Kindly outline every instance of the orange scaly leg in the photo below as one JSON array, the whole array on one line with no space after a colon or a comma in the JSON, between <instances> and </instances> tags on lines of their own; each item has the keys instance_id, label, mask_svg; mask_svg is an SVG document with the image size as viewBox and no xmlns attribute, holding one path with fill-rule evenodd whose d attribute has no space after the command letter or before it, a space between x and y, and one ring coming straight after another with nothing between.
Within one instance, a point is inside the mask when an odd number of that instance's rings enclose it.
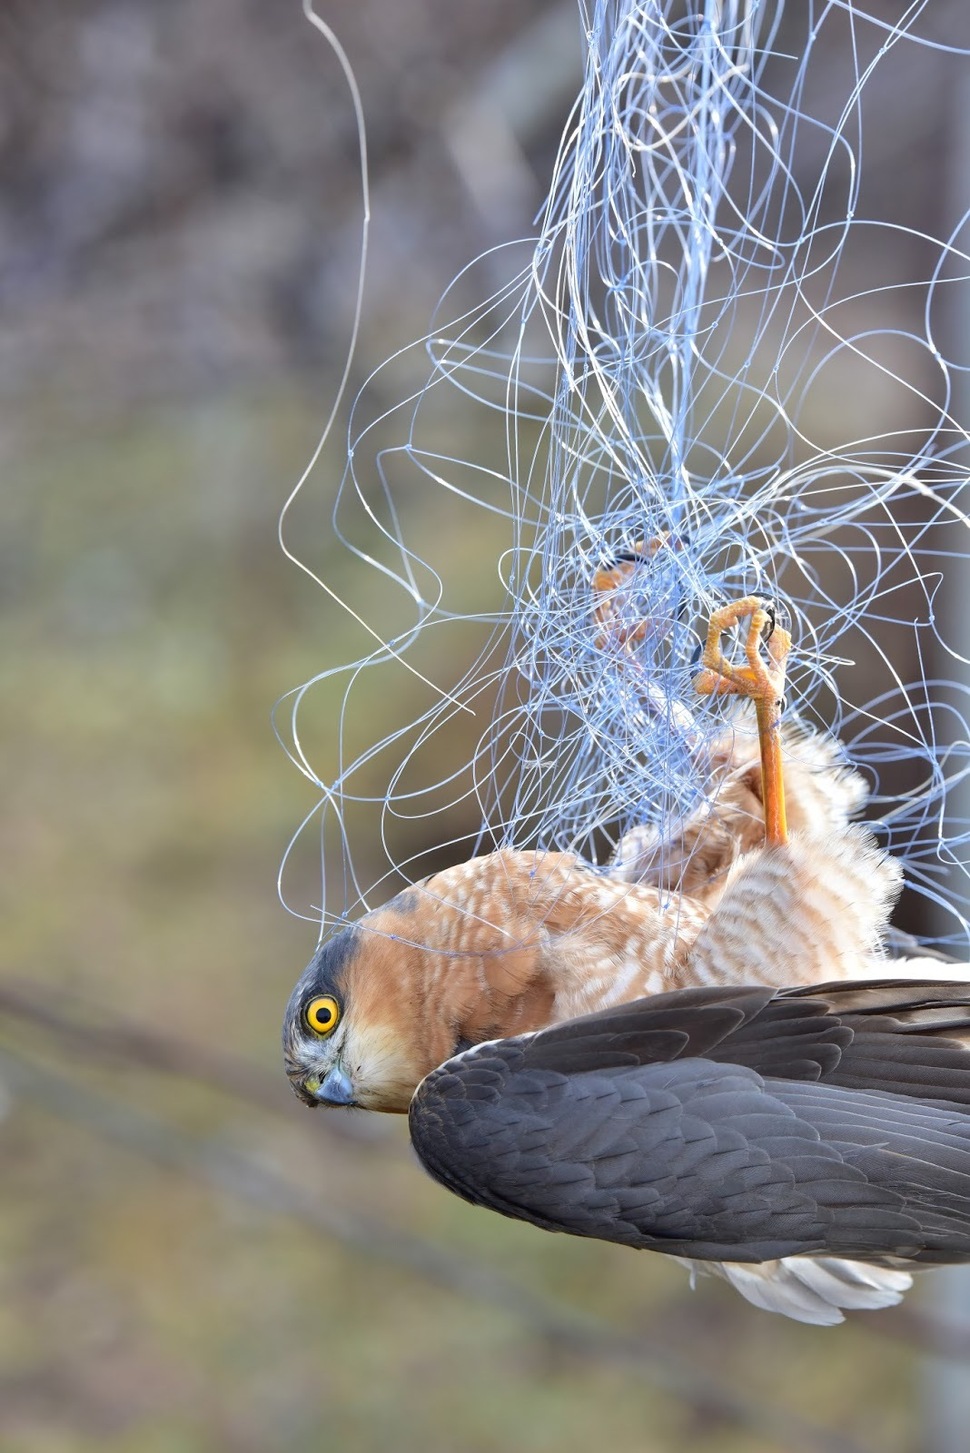
<instances>
[{"instance_id":1,"label":"orange scaly leg","mask_svg":"<svg viewBox=\"0 0 970 1453\"><path fill-rule=\"evenodd\" d=\"M780 728L785 676L785 664L792 640L788 632L774 625L772 615L757 597L747 597L715 610L712 614L702 660L703 670L694 685L701 695L741 694L751 697L755 701L760 745L766 845L787 843L787 833ZM721 649L721 638L724 631L741 623L746 617L750 620L744 648L747 665L737 665L727 660ZM765 626L771 627L765 643L767 662L760 653Z\"/></svg>"},{"instance_id":2,"label":"orange scaly leg","mask_svg":"<svg viewBox=\"0 0 970 1453\"><path fill-rule=\"evenodd\" d=\"M648 630L648 623L642 621L630 626L622 620L623 609L618 599L619 594L631 579L638 566L647 564L666 541L666 536L646 542L637 542L631 550L621 552L610 563L598 569L592 577L591 584L594 594L594 620L602 632L595 642L598 649L606 649L611 639L628 652L643 640Z\"/></svg>"},{"instance_id":3,"label":"orange scaly leg","mask_svg":"<svg viewBox=\"0 0 970 1453\"><path fill-rule=\"evenodd\" d=\"M620 552L594 572L591 581L594 602L593 617L599 632L595 640L596 649L608 651L616 664L630 672L645 711L656 718L671 722L685 745L694 750L701 744L693 717L683 703L671 699L640 665L636 648L649 638L660 641L669 635L676 623L668 608L658 615L639 616L633 608L641 603L644 591L636 588L635 576L641 568L648 567L662 549L680 550L683 544L677 536L665 531L647 541L638 541L630 548Z\"/></svg>"}]
</instances>

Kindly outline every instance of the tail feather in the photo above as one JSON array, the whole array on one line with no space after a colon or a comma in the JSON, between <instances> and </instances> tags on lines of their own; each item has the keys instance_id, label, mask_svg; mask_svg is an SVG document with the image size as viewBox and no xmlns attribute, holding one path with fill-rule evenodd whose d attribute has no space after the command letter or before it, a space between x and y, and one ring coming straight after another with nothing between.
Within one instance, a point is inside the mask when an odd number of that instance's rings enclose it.
<instances>
[{"instance_id":1,"label":"tail feather","mask_svg":"<svg viewBox=\"0 0 970 1453\"><path fill-rule=\"evenodd\" d=\"M689 1262L692 1272L711 1273L722 1276L747 1300L759 1308L813 1325L833 1325L844 1321L844 1310L874 1310L897 1304L912 1284L912 1276L904 1271L829 1257L793 1256L757 1264Z\"/></svg>"}]
</instances>

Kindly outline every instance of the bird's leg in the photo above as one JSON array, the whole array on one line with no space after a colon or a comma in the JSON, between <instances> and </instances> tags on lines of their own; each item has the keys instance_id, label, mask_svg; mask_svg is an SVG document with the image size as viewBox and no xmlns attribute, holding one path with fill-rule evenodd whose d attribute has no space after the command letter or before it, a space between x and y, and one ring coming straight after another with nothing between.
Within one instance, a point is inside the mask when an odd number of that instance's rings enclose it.
<instances>
[{"instance_id":1,"label":"bird's leg","mask_svg":"<svg viewBox=\"0 0 970 1453\"><path fill-rule=\"evenodd\" d=\"M715 610L712 614L702 658L703 670L694 685L701 695L737 694L749 696L755 702L760 746L766 846L787 843L787 831L780 731L785 675L785 664L791 645L790 634L775 624L773 612L757 597L747 597ZM721 638L725 631L741 623L746 617L749 623L744 649L747 665L737 665L726 658L721 649ZM761 655L763 641L767 660Z\"/></svg>"},{"instance_id":2,"label":"bird's leg","mask_svg":"<svg viewBox=\"0 0 970 1453\"><path fill-rule=\"evenodd\" d=\"M647 592L635 590L635 573L651 564L662 549L681 550L684 542L666 530L616 554L592 575L591 584L594 599L593 618L600 632L595 639L596 648L609 653L611 665L632 685L645 717L663 724L662 730L671 730L690 755L699 755L705 744L691 712L683 702L665 693L655 673L644 668L638 649L646 640L661 642L673 629L684 608L641 615L633 609ZM685 864L692 855L683 837L684 823L680 818L668 818L662 832L646 820L627 830L618 841L611 859L610 872L629 882L655 881L655 869L667 880L674 864ZM674 879L679 879L679 870L673 868Z\"/></svg>"},{"instance_id":3,"label":"bird's leg","mask_svg":"<svg viewBox=\"0 0 970 1453\"><path fill-rule=\"evenodd\" d=\"M629 620L630 595L626 589L639 567L648 565L662 548L679 549L682 542L665 531L648 541L635 543L632 549L620 552L594 573L591 583L594 594L594 621L602 632L595 640L596 649L611 650L614 659L628 668L645 711L657 718L671 721L691 751L699 744L693 717L683 704L670 699L641 666L635 648L649 637L659 640L670 632L675 622L666 613Z\"/></svg>"},{"instance_id":4,"label":"bird's leg","mask_svg":"<svg viewBox=\"0 0 970 1453\"><path fill-rule=\"evenodd\" d=\"M631 647L641 642L647 634L648 622L640 621L633 625L624 624L617 600L617 594L628 582L639 565L648 563L665 542L666 537L658 537L648 542L637 542L632 549L620 552L606 565L600 567L592 576L591 583L595 599L593 617L602 634L598 636L595 643L598 649L606 649L611 639L631 654Z\"/></svg>"}]
</instances>

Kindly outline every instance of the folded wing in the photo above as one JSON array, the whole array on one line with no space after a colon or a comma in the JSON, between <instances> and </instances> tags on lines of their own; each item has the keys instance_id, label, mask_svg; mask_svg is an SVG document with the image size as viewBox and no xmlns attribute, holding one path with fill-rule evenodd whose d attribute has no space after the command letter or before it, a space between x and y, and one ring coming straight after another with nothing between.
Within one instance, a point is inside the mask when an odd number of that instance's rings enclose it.
<instances>
[{"instance_id":1,"label":"folded wing","mask_svg":"<svg viewBox=\"0 0 970 1453\"><path fill-rule=\"evenodd\" d=\"M701 1262L761 1264L799 1257L841 1258L895 1268L897 1283L903 1268L970 1259L970 999L949 983L888 980L776 992L766 988L694 989L648 999L523 1037L477 1046L443 1065L420 1085L411 1107L411 1131L417 1152L432 1176L469 1201L550 1229L653 1249ZM832 1278L846 1286L856 1274L851 1269ZM827 1286L827 1278L805 1267L810 1280Z\"/></svg>"}]
</instances>

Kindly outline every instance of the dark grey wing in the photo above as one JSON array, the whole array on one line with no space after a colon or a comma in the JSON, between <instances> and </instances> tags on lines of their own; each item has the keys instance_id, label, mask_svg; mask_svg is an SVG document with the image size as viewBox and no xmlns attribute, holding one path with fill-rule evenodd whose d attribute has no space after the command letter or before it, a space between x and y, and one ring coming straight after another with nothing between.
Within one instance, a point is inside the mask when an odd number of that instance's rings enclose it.
<instances>
[{"instance_id":1,"label":"dark grey wing","mask_svg":"<svg viewBox=\"0 0 970 1453\"><path fill-rule=\"evenodd\" d=\"M877 1089L970 1106L970 987L949 981L889 979L846 981L781 990L760 986L688 989L655 996L562 1024L531 1038L528 1063L534 1067L549 1066L572 1074L592 1068L605 1070L690 1056L751 1068L767 1078L822 1080L845 1087Z\"/></svg>"},{"instance_id":2,"label":"dark grey wing","mask_svg":"<svg viewBox=\"0 0 970 1453\"><path fill-rule=\"evenodd\" d=\"M949 981L887 979L837 983L783 991L769 1007L766 1021L779 1010L785 1014L804 1007L812 1018L823 1010L827 1022L838 1022L841 1033L850 1032L836 1063L820 1073L827 1083L851 1089L873 1090L970 1109L970 987ZM758 1026L752 1023L746 1059L767 1072L768 1035L758 1044Z\"/></svg>"},{"instance_id":3,"label":"dark grey wing","mask_svg":"<svg viewBox=\"0 0 970 1453\"><path fill-rule=\"evenodd\" d=\"M411 1137L427 1170L451 1190L475 1203L547 1228L708 1260L755 1261L812 1253L877 1261L897 1257L913 1263L970 1259L970 1094L963 1085L962 1104L950 1103L956 1056L968 1056L960 1035L970 1031L970 999L950 996L953 986L891 982L776 993L766 989L691 990L644 1000L529 1036L475 1047L433 1072L418 1089L411 1107ZM903 1076L894 1089L892 1059L903 1053Z\"/></svg>"}]
</instances>

